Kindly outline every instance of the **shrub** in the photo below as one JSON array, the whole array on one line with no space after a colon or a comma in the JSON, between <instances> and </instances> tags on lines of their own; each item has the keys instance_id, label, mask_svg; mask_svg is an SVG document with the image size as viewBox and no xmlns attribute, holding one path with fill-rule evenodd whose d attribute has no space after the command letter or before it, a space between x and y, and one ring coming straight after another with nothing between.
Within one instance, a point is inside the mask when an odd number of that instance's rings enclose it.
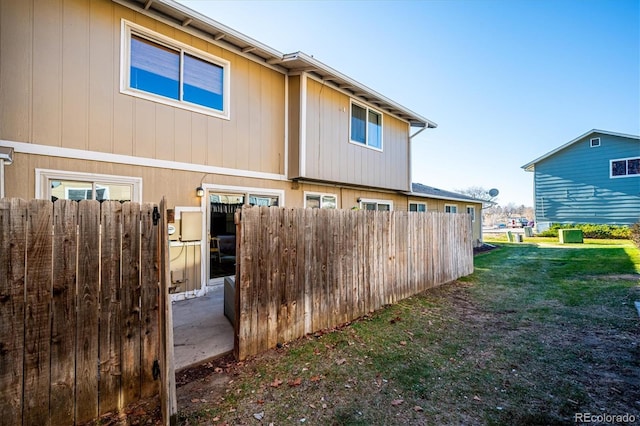
<instances>
[{"instance_id":1,"label":"shrub","mask_svg":"<svg viewBox=\"0 0 640 426\"><path fill-rule=\"evenodd\" d=\"M637 247L640 248L640 221L632 225L630 229L631 237L632 240Z\"/></svg>"},{"instance_id":2,"label":"shrub","mask_svg":"<svg viewBox=\"0 0 640 426\"><path fill-rule=\"evenodd\" d=\"M558 237L558 230L570 228L582 230L584 238L597 239L632 239L632 232L630 227L625 225L588 224L562 224L554 223L549 229L538 234L538 236L545 237ZM640 224L636 224L640 228Z\"/></svg>"}]
</instances>

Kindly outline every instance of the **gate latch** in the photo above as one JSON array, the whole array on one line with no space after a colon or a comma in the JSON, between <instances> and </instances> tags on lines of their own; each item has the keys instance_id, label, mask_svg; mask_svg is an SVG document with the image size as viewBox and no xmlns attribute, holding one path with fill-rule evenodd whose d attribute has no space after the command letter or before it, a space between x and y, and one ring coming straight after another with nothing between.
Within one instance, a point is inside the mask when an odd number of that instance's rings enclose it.
<instances>
[{"instance_id":1,"label":"gate latch","mask_svg":"<svg viewBox=\"0 0 640 426\"><path fill-rule=\"evenodd\" d=\"M157 225L159 220L161 216L160 214L157 206L155 206L153 210L152 218L153 220L153 225Z\"/></svg>"}]
</instances>

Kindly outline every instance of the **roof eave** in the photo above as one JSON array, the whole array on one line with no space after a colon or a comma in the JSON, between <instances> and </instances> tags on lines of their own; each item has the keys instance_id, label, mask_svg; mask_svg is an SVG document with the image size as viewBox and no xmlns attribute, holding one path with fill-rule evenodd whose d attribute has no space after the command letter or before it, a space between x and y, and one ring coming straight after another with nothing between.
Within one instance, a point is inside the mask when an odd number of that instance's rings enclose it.
<instances>
[{"instance_id":1,"label":"roof eave","mask_svg":"<svg viewBox=\"0 0 640 426\"><path fill-rule=\"evenodd\" d=\"M532 172L535 171L535 164L547 158L568 147L581 140L594 134L599 134L636 139L640 140L640 136L620 133L607 131L597 129L593 129L589 131L547 153L524 165L520 167L526 171Z\"/></svg>"},{"instance_id":2,"label":"roof eave","mask_svg":"<svg viewBox=\"0 0 640 426\"><path fill-rule=\"evenodd\" d=\"M283 59L280 65L291 70L299 70L307 72L314 72L324 81L330 82L343 90L348 90L355 96L362 97L368 102L376 106L402 118L409 122L412 127L427 128L436 128L437 124L388 98L363 84L358 82L301 51L283 55ZM295 66L288 66L295 61L303 63L305 67Z\"/></svg>"}]
</instances>

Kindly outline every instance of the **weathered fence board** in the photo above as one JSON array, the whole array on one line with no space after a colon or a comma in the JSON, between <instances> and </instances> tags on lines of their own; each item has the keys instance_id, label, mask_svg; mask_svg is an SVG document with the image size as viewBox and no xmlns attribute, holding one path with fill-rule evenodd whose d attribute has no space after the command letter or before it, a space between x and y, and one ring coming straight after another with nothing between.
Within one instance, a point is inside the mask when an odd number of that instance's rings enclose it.
<instances>
[{"instance_id":1,"label":"weathered fence board","mask_svg":"<svg viewBox=\"0 0 640 426\"><path fill-rule=\"evenodd\" d=\"M24 335L24 288L26 241L27 219L27 201L12 199L0 200L0 359L0 424L10 426L20 424L22 417Z\"/></svg>"},{"instance_id":2,"label":"weathered fence board","mask_svg":"<svg viewBox=\"0 0 640 426\"><path fill-rule=\"evenodd\" d=\"M59 200L54 206L53 252L56 256L56 260L53 264L52 332L51 361L51 376L50 415L52 425L64 425L73 424L74 418L75 381L76 315L76 301L75 297L77 246L77 225L78 203L68 200Z\"/></svg>"},{"instance_id":3,"label":"weathered fence board","mask_svg":"<svg viewBox=\"0 0 640 426\"><path fill-rule=\"evenodd\" d=\"M0 425L70 425L88 422L107 412L119 410L145 396L158 396L161 382L169 384L172 365L162 347L173 344L165 323L161 342L159 321L170 321L170 315L159 316L159 305L168 306L166 297L159 301L160 292L166 296L166 272L160 275L160 268L166 268L166 249L161 259L159 243L166 240L166 231L157 220L161 215L154 204L87 201L67 201L0 199L0 414ZM161 358L165 375L159 378L159 360ZM166 412L175 414L175 405Z\"/></svg>"},{"instance_id":4,"label":"weathered fence board","mask_svg":"<svg viewBox=\"0 0 640 426\"><path fill-rule=\"evenodd\" d=\"M158 248L157 229L154 225L153 215L155 206L145 203L141 208L141 259L140 263L141 273L141 324L142 328L141 355L141 397L148 397L159 393L159 372L156 364L159 358L159 325L158 321L159 309L159 273Z\"/></svg>"},{"instance_id":5,"label":"weathered fence board","mask_svg":"<svg viewBox=\"0 0 640 426\"><path fill-rule=\"evenodd\" d=\"M123 209L122 256L122 353L121 357L122 385L122 405L126 406L139 399L141 395L141 361L140 357L141 345L140 298L140 269L139 265L140 253L139 237L140 233L140 205L136 203L124 203Z\"/></svg>"},{"instance_id":6,"label":"weathered fence board","mask_svg":"<svg viewBox=\"0 0 640 426\"><path fill-rule=\"evenodd\" d=\"M311 332L333 327L430 288L472 273L473 261L471 238L471 223L468 216L460 214L269 208L265 207L244 208L237 215L238 250L235 340L237 357L241 359Z\"/></svg>"}]
</instances>

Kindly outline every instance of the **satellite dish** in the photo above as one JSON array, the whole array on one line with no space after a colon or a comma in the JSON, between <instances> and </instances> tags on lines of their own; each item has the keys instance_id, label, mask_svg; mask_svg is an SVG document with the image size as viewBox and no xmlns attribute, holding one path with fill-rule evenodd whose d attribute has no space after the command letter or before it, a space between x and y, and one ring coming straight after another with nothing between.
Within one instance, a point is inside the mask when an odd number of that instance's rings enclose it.
<instances>
[{"instance_id":1,"label":"satellite dish","mask_svg":"<svg viewBox=\"0 0 640 426\"><path fill-rule=\"evenodd\" d=\"M488 191L490 192L488 192L491 197L495 197L499 194L499 190L495 188L493 188Z\"/></svg>"}]
</instances>

